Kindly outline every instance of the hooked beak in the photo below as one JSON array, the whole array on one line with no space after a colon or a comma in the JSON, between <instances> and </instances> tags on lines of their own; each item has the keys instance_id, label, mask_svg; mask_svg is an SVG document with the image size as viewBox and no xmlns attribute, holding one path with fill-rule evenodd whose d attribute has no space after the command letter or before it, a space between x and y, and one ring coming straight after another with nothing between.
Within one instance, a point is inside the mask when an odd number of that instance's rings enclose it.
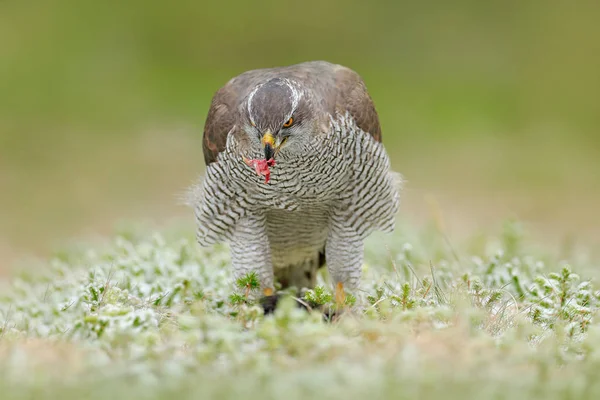
<instances>
[{"instance_id":1,"label":"hooked beak","mask_svg":"<svg viewBox=\"0 0 600 400\"><path fill-rule=\"evenodd\" d=\"M264 149L265 159L268 160L273 159L279 147L279 145L276 145L274 136L272 134L270 130L267 130L265 134L263 136L261 140L262 145L263 143Z\"/></svg>"}]
</instances>

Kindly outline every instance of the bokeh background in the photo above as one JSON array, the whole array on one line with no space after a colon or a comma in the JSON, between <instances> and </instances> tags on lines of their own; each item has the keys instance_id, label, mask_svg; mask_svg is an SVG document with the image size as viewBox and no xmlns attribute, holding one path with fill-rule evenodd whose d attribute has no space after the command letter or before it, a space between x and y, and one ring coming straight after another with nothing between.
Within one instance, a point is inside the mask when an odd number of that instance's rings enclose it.
<instances>
[{"instance_id":1,"label":"bokeh background","mask_svg":"<svg viewBox=\"0 0 600 400\"><path fill-rule=\"evenodd\" d=\"M150 220L161 223L175 217L191 217L190 210L178 204L178 195L203 171L201 140L203 125L212 94L231 77L245 70L322 59L350 66L363 76L379 110L386 145L396 169L408 179L400 218L416 225L442 215L448 232L455 236L493 229L505 218L520 218L536 234L554 244L574 240L600 244L600 4L596 1L391 1L338 0L270 1L67 1L4 0L0 2L0 261L2 268L25 254L43 255L69 238L108 234L118 221Z\"/></svg>"}]
</instances>

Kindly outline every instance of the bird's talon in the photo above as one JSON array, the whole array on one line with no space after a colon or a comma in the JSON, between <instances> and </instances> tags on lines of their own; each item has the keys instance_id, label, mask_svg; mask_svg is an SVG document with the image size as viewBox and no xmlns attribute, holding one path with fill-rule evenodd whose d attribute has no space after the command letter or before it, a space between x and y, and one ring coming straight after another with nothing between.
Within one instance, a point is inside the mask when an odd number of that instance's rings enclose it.
<instances>
[{"instance_id":1,"label":"bird's talon","mask_svg":"<svg viewBox=\"0 0 600 400\"><path fill-rule=\"evenodd\" d=\"M271 295L266 295L260 299L260 304L262 307L265 315L273 313L277 307L278 302L280 296L277 294L272 295L272 289L271 291Z\"/></svg>"},{"instance_id":2,"label":"bird's talon","mask_svg":"<svg viewBox=\"0 0 600 400\"><path fill-rule=\"evenodd\" d=\"M324 322L332 323L340 320L346 312L347 310L344 308L340 306L336 305L332 305L328 307L326 307L323 311L323 318Z\"/></svg>"}]
</instances>

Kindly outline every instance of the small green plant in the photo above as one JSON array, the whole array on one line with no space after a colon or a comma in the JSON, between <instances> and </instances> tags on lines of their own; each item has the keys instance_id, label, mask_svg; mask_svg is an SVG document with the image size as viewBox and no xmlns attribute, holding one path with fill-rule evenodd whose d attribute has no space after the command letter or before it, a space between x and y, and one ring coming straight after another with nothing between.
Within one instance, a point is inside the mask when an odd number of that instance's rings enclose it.
<instances>
[{"instance_id":1,"label":"small green plant","mask_svg":"<svg viewBox=\"0 0 600 400\"><path fill-rule=\"evenodd\" d=\"M350 293L346 293L345 299L344 300L344 304L347 306L353 306L355 305L357 300L355 295L354 295Z\"/></svg>"},{"instance_id":2,"label":"small green plant","mask_svg":"<svg viewBox=\"0 0 600 400\"><path fill-rule=\"evenodd\" d=\"M315 288L307 291L304 295L304 299L311 307L316 308L332 303L333 297L332 293L328 291L325 287L321 286L316 286Z\"/></svg>"},{"instance_id":3,"label":"small green plant","mask_svg":"<svg viewBox=\"0 0 600 400\"><path fill-rule=\"evenodd\" d=\"M415 307L416 301L412 294L412 290L409 283L406 282L401 285L401 291L399 295L393 295L392 297L401 308L404 311L412 309Z\"/></svg>"},{"instance_id":4,"label":"small green plant","mask_svg":"<svg viewBox=\"0 0 600 400\"><path fill-rule=\"evenodd\" d=\"M573 273L570 266L565 265L559 273L549 273L547 277L543 276L537 277L529 290L530 297L526 300L530 308L530 314L533 321L544 328L553 329L557 323L566 324L567 334L573 336L583 333L587 330L598 309L599 300L597 293L593 293L591 282L587 281L582 282L578 274Z\"/></svg>"},{"instance_id":5,"label":"small green plant","mask_svg":"<svg viewBox=\"0 0 600 400\"><path fill-rule=\"evenodd\" d=\"M260 287L260 282L257 273L254 271L252 271L241 277L236 280L236 285L238 289L243 291L243 294L246 300L248 300L252 291L257 291Z\"/></svg>"},{"instance_id":6,"label":"small green plant","mask_svg":"<svg viewBox=\"0 0 600 400\"><path fill-rule=\"evenodd\" d=\"M371 305L375 305L384 298L385 290L384 286L379 285L374 288L374 294L371 294L367 295L367 299Z\"/></svg>"},{"instance_id":7,"label":"small green plant","mask_svg":"<svg viewBox=\"0 0 600 400\"><path fill-rule=\"evenodd\" d=\"M246 303L247 299L246 297L238 293L233 293L229 296L229 300L232 305L237 306L235 305L240 305L244 303Z\"/></svg>"}]
</instances>

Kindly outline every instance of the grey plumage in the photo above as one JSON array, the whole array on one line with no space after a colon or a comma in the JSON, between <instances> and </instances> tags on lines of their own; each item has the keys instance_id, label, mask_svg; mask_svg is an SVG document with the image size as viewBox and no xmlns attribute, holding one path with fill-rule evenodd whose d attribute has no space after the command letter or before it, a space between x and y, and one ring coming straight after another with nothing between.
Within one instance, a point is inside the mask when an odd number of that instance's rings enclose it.
<instances>
[{"instance_id":1,"label":"grey plumage","mask_svg":"<svg viewBox=\"0 0 600 400\"><path fill-rule=\"evenodd\" d=\"M317 270L325 261L333 281L350 290L358 288L363 257L363 240L374 231L392 232L399 205L400 176L391 171L388 157L381 142L381 129L375 108L362 79L353 70L325 62L309 62L291 66L246 72L231 80L215 94L206 120L203 143L206 171L197 187L194 206L198 229L197 238L200 245L205 246L220 242L230 242L234 275L238 277L250 271L258 272L263 290L270 292L276 279L285 287L313 287ZM244 162L243 158L265 158L265 132L272 136L273 145L277 147L274 166L268 183Z\"/></svg>"}]
</instances>

